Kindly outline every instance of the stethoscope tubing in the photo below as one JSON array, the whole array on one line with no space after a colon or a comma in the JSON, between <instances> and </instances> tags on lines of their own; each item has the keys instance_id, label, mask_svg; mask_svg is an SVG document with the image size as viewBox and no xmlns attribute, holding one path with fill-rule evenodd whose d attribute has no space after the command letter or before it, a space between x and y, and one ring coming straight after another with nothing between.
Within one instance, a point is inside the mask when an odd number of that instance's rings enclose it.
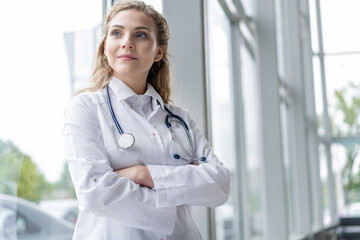
<instances>
[{"instance_id":1,"label":"stethoscope tubing","mask_svg":"<svg viewBox=\"0 0 360 240\"><path fill-rule=\"evenodd\" d=\"M169 113L168 114L165 119L165 123L167 127L170 131L172 136L175 141L180 147L182 150L190 159L186 159L177 154L174 154L173 158L178 159L182 159L188 162L198 161L205 162L206 162L206 158L204 157L199 158L195 157L194 158L195 153L195 149L193 141L189 131L189 128L185 121L179 116L174 114L165 106L164 105L165 110ZM186 133L189 141L192 152L191 156L185 149L179 140L174 132L173 132L171 123L171 118L173 118L176 120L180 122Z\"/></svg>"},{"instance_id":2,"label":"stethoscope tubing","mask_svg":"<svg viewBox=\"0 0 360 240\"><path fill-rule=\"evenodd\" d=\"M174 114L165 106L164 105L165 110L169 113L166 117L165 120L166 127L167 126L170 130L171 126L169 119L170 118L172 117L175 118L181 122L188 132L189 130L189 129L186 123L181 117Z\"/></svg>"},{"instance_id":3,"label":"stethoscope tubing","mask_svg":"<svg viewBox=\"0 0 360 240\"><path fill-rule=\"evenodd\" d=\"M204 157L198 158L194 157L195 152L194 147L194 145L191 136L189 132L189 128L185 121L179 116L174 114L165 106L164 107L168 114L167 115L165 119L165 123L171 134L174 140L175 140L182 150L190 159L186 159L177 154L174 154L173 158L178 159L182 159L189 162L198 161L206 162L206 158ZM191 148L192 152L192 156L188 153L180 142L176 135L173 131L171 127L171 118L173 118L180 122L181 124L184 128L190 143ZM107 86L106 84L107 97L107 101L108 105L111 115L121 137L124 133L114 113L110 97L109 88L108 84ZM129 135L133 137L130 133Z\"/></svg>"},{"instance_id":4,"label":"stethoscope tubing","mask_svg":"<svg viewBox=\"0 0 360 240\"><path fill-rule=\"evenodd\" d=\"M107 101L110 112L114 122L121 136L124 133L117 119L113 110L113 108L111 102L109 91L109 87L110 86L106 85L107 95Z\"/></svg>"}]
</instances>

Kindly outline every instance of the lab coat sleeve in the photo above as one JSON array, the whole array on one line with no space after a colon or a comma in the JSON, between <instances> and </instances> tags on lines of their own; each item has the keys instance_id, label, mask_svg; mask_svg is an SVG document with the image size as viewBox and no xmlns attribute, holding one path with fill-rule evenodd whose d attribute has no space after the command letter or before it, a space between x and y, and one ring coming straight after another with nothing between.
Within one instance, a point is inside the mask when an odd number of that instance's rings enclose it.
<instances>
[{"instance_id":1,"label":"lab coat sleeve","mask_svg":"<svg viewBox=\"0 0 360 240\"><path fill-rule=\"evenodd\" d=\"M64 132L65 148L65 155L67 159L71 176L76 192L80 207L99 216L105 216L113 218L128 226L157 232L165 234L171 234L175 225L176 211L176 207L156 207L154 195L155 191L137 184L132 181L128 178L121 178L114 172L109 162L106 149L101 139L100 131L96 106L88 95L81 94L74 97L66 113Z\"/></svg>"},{"instance_id":2,"label":"lab coat sleeve","mask_svg":"<svg viewBox=\"0 0 360 240\"><path fill-rule=\"evenodd\" d=\"M158 207L166 207L177 206L185 204L190 205L214 207L220 206L226 202L228 198L230 190L230 173L228 169L224 167L215 154L214 155L213 149L205 138L201 131L197 128L195 123L189 115L190 123L189 127L193 129L196 149L196 156L200 157L205 156L208 162L206 163L202 163L198 166L194 165L172 166L158 165L147 165L155 185L156 193L157 194L156 203Z\"/></svg>"}]
</instances>

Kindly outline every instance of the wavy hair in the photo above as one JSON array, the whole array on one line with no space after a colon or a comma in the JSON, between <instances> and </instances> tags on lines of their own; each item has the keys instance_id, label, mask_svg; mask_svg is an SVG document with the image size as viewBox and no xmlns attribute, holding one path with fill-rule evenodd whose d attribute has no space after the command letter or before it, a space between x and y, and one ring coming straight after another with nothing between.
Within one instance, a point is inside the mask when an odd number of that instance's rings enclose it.
<instances>
[{"instance_id":1,"label":"wavy hair","mask_svg":"<svg viewBox=\"0 0 360 240\"><path fill-rule=\"evenodd\" d=\"M122 0L115 3L109 11L106 17L103 28L104 30L104 35L99 45L95 58L94 67L91 78L91 86L79 91L78 93L86 91L95 91L104 88L110 81L113 75L113 70L109 64L104 52L105 48L105 44L109 30L111 20L121 11L131 9L135 9L152 18L157 28L157 44L165 47L162 59L158 62L154 62L149 71L146 81L152 85L162 98L165 103L169 103L171 91L170 88L170 69L167 49L168 47L168 41L170 37L170 31L167 22L163 16L155 10L152 6L148 5L141 1L135 0Z\"/></svg>"}]
</instances>

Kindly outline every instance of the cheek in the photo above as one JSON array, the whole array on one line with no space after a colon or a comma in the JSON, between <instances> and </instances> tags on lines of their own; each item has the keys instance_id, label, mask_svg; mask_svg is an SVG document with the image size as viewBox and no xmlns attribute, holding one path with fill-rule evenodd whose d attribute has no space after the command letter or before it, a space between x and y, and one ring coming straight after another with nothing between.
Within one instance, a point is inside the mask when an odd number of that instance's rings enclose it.
<instances>
[{"instance_id":1,"label":"cheek","mask_svg":"<svg viewBox=\"0 0 360 240\"><path fill-rule=\"evenodd\" d=\"M104 52L105 54L108 58L112 56L116 50L116 47L114 43L110 41L107 41L105 45Z\"/></svg>"},{"instance_id":2,"label":"cheek","mask_svg":"<svg viewBox=\"0 0 360 240\"><path fill-rule=\"evenodd\" d=\"M114 44L108 42L107 41L104 49L104 53L107 59L108 63L113 70L115 67L115 63L116 59L115 54L116 50L115 52Z\"/></svg>"},{"instance_id":3,"label":"cheek","mask_svg":"<svg viewBox=\"0 0 360 240\"><path fill-rule=\"evenodd\" d=\"M147 57L149 59L153 60L154 56L155 58L156 52L156 45L154 44L149 44L145 46L144 45L143 51Z\"/></svg>"}]
</instances>

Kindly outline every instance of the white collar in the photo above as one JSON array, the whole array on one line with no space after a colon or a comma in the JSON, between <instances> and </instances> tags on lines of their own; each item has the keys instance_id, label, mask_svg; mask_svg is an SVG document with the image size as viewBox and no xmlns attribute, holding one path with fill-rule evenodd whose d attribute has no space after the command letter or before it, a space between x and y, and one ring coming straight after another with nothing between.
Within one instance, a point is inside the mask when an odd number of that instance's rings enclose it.
<instances>
[{"instance_id":1,"label":"white collar","mask_svg":"<svg viewBox=\"0 0 360 240\"><path fill-rule=\"evenodd\" d=\"M122 81L119 79L115 77L114 77L109 81L109 86L113 91L118 100L121 101L126 99L132 96L137 95L133 90ZM151 84L147 83L147 89L144 95L147 95L151 97L160 103L161 106L164 110L164 103L161 97L156 91Z\"/></svg>"}]
</instances>

